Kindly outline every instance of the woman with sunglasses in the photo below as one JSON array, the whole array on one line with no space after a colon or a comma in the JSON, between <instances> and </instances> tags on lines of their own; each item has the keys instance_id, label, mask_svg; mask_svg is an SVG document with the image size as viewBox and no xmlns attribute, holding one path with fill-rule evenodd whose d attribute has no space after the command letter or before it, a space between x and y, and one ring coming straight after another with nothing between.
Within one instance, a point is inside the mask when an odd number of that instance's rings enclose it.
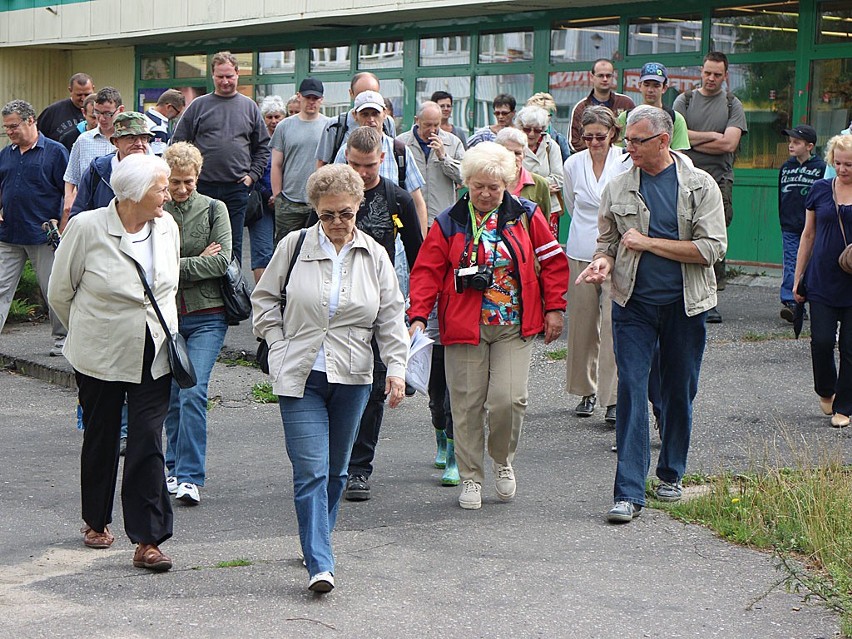
<instances>
[{"instance_id":1,"label":"woman with sunglasses","mask_svg":"<svg viewBox=\"0 0 852 639\"><path fill-rule=\"evenodd\" d=\"M546 110L537 106L526 106L517 113L514 124L527 136L528 144L525 152L523 164L530 171L547 179L549 184L551 199L551 215L562 215L561 192L563 185L563 160L561 151L558 145L547 132L550 122L550 116Z\"/></svg>"},{"instance_id":2,"label":"woman with sunglasses","mask_svg":"<svg viewBox=\"0 0 852 639\"><path fill-rule=\"evenodd\" d=\"M347 477L350 454L371 389L374 357L371 342L374 335L388 374L385 389L391 409L397 407L404 397L404 380L409 342L404 320L404 303L387 250L356 227L356 215L364 195L364 181L349 165L331 164L318 169L307 181L307 198L321 221L302 232L292 232L280 241L252 296L254 334L269 343L269 372L274 393L278 395L288 455L293 467L294 499L305 566L310 576L307 589L321 594L334 589L334 560L330 540ZM286 296L286 304L282 309L282 290ZM292 261L292 276L287 278Z\"/></svg>"},{"instance_id":3,"label":"woman with sunglasses","mask_svg":"<svg viewBox=\"0 0 852 639\"><path fill-rule=\"evenodd\" d=\"M569 157L564 164L564 196L566 207L572 214L566 250L570 273L580 273L589 265L595 252L598 233L598 210L604 186L615 176L627 170L623 160L629 158L613 142L618 136L619 130L614 113L604 106L589 106L583 114L581 122L584 150ZM567 378L566 387L568 393L582 397L574 412L579 417L591 417L598 400L606 408L605 421L614 425L617 384L617 374L612 341L610 281L599 284L585 283L569 287L568 294Z\"/></svg>"}]
</instances>

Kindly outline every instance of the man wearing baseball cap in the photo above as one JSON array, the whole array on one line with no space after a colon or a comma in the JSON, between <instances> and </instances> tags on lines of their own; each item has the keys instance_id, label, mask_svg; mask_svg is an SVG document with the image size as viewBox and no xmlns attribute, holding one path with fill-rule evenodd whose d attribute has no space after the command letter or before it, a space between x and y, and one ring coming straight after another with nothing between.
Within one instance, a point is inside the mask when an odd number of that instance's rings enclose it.
<instances>
[{"instance_id":1,"label":"man wearing baseball cap","mask_svg":"<svg viewBox=\"0 0 852 639\"><path fill-rule=\"evenodd\" d=\"M113 120L114 130L109 142L117 148L115 152L95 158L83 173L71 211L71 216L83 211L107 206L114 196L110 183L111 174L117 163L129 155L136 153L150 154L149 144L153 137L146 118L141 112L126 111L116 115Z\"/></svg>"},{"instance_id":2,"label":"man wearing baseball cap","mask_svg":"<svg viewBox=\"0 0 852 639\"><path fill-rule=\"evenodd\" d=\"M638 84L639 90L643 97L643 103L664 110L672 120L674 128L670 146L672 150L684 150L690 148L687 126L684 117L669 107L663 105L662 98L668 87L668 74L665 66L655 61L644 64L641 70ZM629 110L618 114L617 122L623 132Z\"/></svg>"},{"instance_id":3,"label":"man wearing baseball cap","mask_svg":"<svg viewBox=\"0 0 852 639\"><path fill-rule=\"evenodd\" d=\"M826 167L824 160L814 154L814 148L817 141L817 134L814 128L806 124L801 124L789 129L784 130L783 134L789 138L788 145L789 158L780 168L778 197L779 207L779 217L782 233L783 261L783 277L780 289L781 317L792 324L795 316L795 301L792 290L800 238L804 228L805 218L805 201L813 183L822 178Z\"/></svg>"},{"instance_id":4,"label":"man wearing baseball cap","mask_svg":"<svg viewBox=\"0 0 852 639\"><path fill-rule=\"evenodd\" d=\"M331 119L319 113L325 95L322 81L312 77L307 77L301 81L297 95L301 111L293 117L284 118L276 127L270 142L271 156L270 180L275 211L275 230L274 239L276 244L290 231L305 227L309 215L313 208L308 204L305 189L308 178L315 170L315 153L322 134Z\"/></svg>"}]
</instances>

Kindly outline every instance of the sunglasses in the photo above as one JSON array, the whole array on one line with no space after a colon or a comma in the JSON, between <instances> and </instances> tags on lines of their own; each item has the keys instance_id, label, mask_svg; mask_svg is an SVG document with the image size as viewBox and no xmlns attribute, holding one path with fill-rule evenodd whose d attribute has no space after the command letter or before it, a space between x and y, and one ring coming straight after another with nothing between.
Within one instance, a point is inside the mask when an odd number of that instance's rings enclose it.
<instances>
[{"instance_id":1,"label":"sunglasses","mask_svg":"<svg viewBox=\"0 0 852 639\"><path fill-rule=\"evenodd\" d=\"M588 142L595 141L601 142L606 140L609 136L609 134L585 134L581 136L581 139L588 143Z\"/></svg>"},{"instance_id":2,"label":"sunglasses","mask_svg":"<svg viewBox=\"0 0 852 639\"><path fill-rule=\"evenodd\" d=\"M530 127L522 127L522 129L525 133L530 134L528 133L534 132L539 135L543 133L544 129L540 128Z\"/></svg>"},{"instance_id":3,"label":"sunglasses","mask_svg":"<svg viewBox=\"0 0 852 639\"><path fill-rule=\"evenodd\" d=\"M349 209L343 211L338 213L324 213L318 216L320 220L325 223L330 223L337 219L344 221L351 221L355 216L357 214Z\"/></svg>"}]
</instances>

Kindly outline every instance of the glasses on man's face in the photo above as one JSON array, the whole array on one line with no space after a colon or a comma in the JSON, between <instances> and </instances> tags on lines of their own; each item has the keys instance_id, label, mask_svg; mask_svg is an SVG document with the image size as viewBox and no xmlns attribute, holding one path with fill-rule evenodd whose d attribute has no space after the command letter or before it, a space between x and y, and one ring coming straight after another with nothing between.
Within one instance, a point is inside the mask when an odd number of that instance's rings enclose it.
<instances>
[{"instance_id":1,"label":"glasses on man's face","mask_svg":"<svg viewBox=\"0 0 852 639\"><path fill-rule=\"evenodd\" d=\"M318 216L323 223L331 223L337 219L344 221L351 221L355 216L357 214L348 208L341 211L334 213L329 212L323 213Z\"/></svg>"},{"instance_id":2,"label":"glasses on man's face","mask_svg":"<svg viewBox=\"0 0 852 639\"><path fill-rule=\"evenodd\" d=\"M94 112L95 117L110 118L114 117L117 111L102 112L95 109Z\"/></svg>"},{"instance_id":3,"label":"glasses on man's face","mask_svg":"<svg viewBox=\"0 0 852 639\"><path fill-rule=\"evenodd\" d=\"M590 142L594 141L601 142L606 140L609 134L585 134L580 137L586 142Z\"/></svg>"},{"instance_id":4,"label":"glasses on man's face","mask_svg":"<svg viewBox=\"0 0 852 639\"><path fill-rule=\"evenodd\" d=\"M512 112L513 111L507 110L494 110L494 115L498 117L502 117L509 116Z\"/></svg>"},{"instance_id":5,"label":"glasses on man's face","mask_svg":"<svg viewBox=\"0 0 852 639\"><path fill-rule=\"evenodd\" d=\"M625 137L624 140L625 145L630 145L636 147L644 144L651 140L652 140L664 134L661 132L654 135L643 138L629 138Z\"/></svg>"},{"instance_id":6,"label":"glasses on man's face","mask_svg":"<svg viewBox=\"0 0 852 639\"><path fill-rule=\"evenodd\" d=\"M16 131L23 123L24 122L20 122L15 124L9 125L3 125L3 129L6 131Z\"/></svg>"}]
</instances>

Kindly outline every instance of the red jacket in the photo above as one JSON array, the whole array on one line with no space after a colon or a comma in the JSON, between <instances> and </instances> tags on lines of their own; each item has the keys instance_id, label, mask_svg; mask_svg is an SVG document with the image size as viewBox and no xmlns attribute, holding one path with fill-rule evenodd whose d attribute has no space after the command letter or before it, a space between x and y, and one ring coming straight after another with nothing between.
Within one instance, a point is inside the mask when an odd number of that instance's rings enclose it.
<instances>
[{"instance_id":1,"label":"red jacket","mask_svg":"<svg viewBox=\"0 0 852 639\"><path fill-rule=\"evenodd\" d=\"M442 345L479 343L483 292L468 288L461 294L454 289L454 274L466 245L472 247L468 194L436 218L421 248L410 276L410 305L408 316L412 322L418 320L425 323L438 297L438 319ZM505 192L498 214L497 230L514 259L514 270L518 281L520 327L521 337L535 336L544 329L544 313L551 310L565 311L569 275L567 257L550 230L548 223L538 207L530 201L516 198ZM541 272L537 276L533 248L541 266ZM521 221L521 215L527 215L528 225Z\"/></svg>"}]
</instances>

